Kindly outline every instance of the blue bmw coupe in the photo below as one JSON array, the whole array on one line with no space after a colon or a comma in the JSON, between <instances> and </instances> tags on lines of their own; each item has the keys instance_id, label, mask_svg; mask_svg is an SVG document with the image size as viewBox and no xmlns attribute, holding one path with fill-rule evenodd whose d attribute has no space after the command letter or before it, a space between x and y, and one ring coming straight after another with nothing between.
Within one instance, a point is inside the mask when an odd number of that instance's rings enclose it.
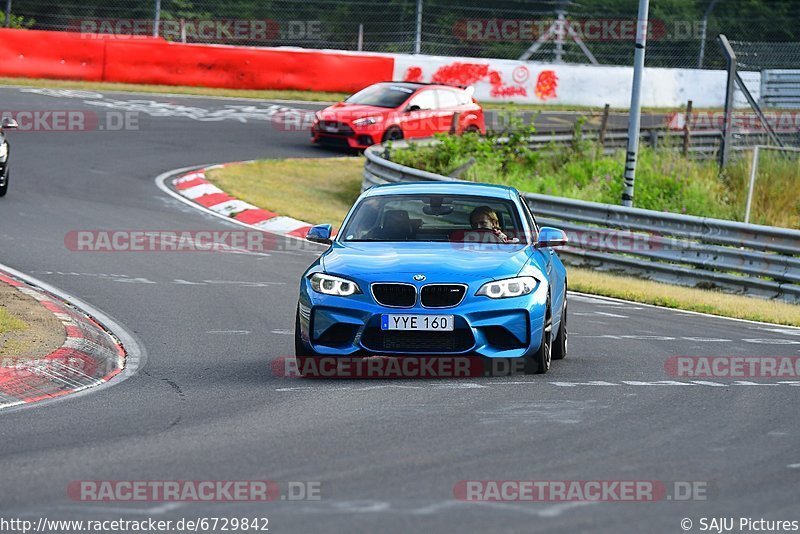
<instances>
[{"instance_id":1,"label":"blue bmw coupe","mask_svg":"<svg viewBox=\"0 0 800 534\"><path fill-rule=\"evenodd\" d=\"M396 356L434 357L464 355L487 361L500 358L519 363L526 373L547 373L553 359L563 359L567 352L567 327L566 270L553 248L567 243L564 231L539 226L518 190L505 186L458 182L421 182L375 186L361 194L346 217L340 232L333 239L331 225L314 226L308 233L307 240L331 245L302 276L295 328L295 350L298 361L325 357Z\"/></svg>"}]
</instances>

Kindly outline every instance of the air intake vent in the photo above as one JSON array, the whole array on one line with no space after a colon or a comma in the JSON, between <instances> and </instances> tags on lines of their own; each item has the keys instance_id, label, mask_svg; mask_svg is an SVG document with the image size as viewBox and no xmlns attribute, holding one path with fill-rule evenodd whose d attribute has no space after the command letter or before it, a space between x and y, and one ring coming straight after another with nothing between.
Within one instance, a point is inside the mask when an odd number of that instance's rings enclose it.
<instances>
[{"instance_id":1,"label":"air intake vent","mask_svg":"<svg viewBox=\"0 0 800 534\"><path fill-rule=\"evenodd\" d=\"M372 285L372 292L375 299L380 305L391 307L402 307L406 308L414 306L416 302L416 290L415 286L408 284L386 283L377 283Z\"/></svg>"},{"instance_id":2,"label":"air intake vent","mask_svg":"<svg viewBox=\"0 0 800 534\"><path fill-rule=\"evenodd\" d=\"M437 308L452 307L458 305L464 298L466 291L466 286L457 284L431 284L423 287L421 291L421 302L424 307L431 308Z\"/></svg>"}]
</instances>

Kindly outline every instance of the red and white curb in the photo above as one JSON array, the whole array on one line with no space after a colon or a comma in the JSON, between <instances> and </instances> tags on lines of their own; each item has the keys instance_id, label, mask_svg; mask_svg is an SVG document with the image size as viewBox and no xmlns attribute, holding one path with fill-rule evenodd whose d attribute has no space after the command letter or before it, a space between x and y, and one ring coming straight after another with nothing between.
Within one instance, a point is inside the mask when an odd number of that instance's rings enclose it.
<instances>
[{"instance_id":1,"label":"red and white curb","mask_svg":"<svg viewBox=\"0 0 800 534\"><path fill-rule=\"evenodd\" d=\"M0 367L0 409L51 399L104 384L119 374L126 365L126 351L119 339L110 333L93 318L51 294L5 271L0 271L0 281L33 298L61 321L66 331L66 339L62 346L48 355L37 359L14 362L11 366Z\"/></svg>"},{"instance_id":2,"label":"red and white curb","mask_svg":"<svg viewBox=\"0 0 800 534\"><path fill-rule=\"evenodd\" d=\"M181 196L217 214L265 231L276 234L304 238L312 224L285 216L260 208L231 196L208 181L204 172L208 170L225 166L217 165L181 174L171 180L172 185Z\"/></svg>"}]
</instances>

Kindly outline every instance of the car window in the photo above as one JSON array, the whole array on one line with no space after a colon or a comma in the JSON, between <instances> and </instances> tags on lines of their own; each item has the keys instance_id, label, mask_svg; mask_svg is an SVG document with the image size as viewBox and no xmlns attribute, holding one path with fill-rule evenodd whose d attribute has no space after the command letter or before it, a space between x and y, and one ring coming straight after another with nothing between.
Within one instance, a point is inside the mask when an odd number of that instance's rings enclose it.
<instances>
[{"instance_id":1,"label":"car window","mask_svg":"<svg viewBox=\"0 0 800 534\"><path fill-rule=\"evenodd\" d=\"M455 93L458 100L459 105L464 106L464 105L468 105L472 103L472 98L464 91L458 91Z\"/></svg>"},{"instance_id":2,"label":"car window","mask_svg":"<svg viewBox=\"0 0 800 534\"><path fill-rule=\"evenodd\" d=\"M497 220L500 231L512 238L524 234L518 211L513 202L499 198L458 195L405 195L383 195L364 199L355 208L347 224L340 234L344 241L455 241L457 237L475 230L473 214L491 212Z\"/></svg>"},{"instance_id":3,"label":"car window","mask_svg":"<svg viewBox=\"0 0 800 534\"><path fill-rule=\"evenodd\" d=\"M538 226L531 210L526 199L524 197L520 197L520 202L523 206L523 209L525 213L532 232L532 237L534 241L538 238Z\"/></svg>"},{"instance_id":4,"label":"car window","mask_svg":"<svg viewBox=\"0 0 800 534\"><path fill-rule=\"evenodd\" d=\"M423 90L413 97L411 101L409 102L409 106L419 106L420 110L429 110L436 109L437 105L435 91L431 90Z\"/></svg>"},{"instance_id":5,"label":"car window","mask_svg":"<svg viewBox=\"0 0 800 534\"><path fill-rule=\"evenodd\" d=\"M439 108L452 108L457 107L462 104L460 104L458 96L455 91L445 90L437 90L439 102Z\"/></svg>"},{"instance_id":6,"label":"car window","mask_svg":"<svg viewBox=\"0 0 800 534\"><path fill-rule=\"evenodd\" d=\"M414 89L400 85L385 83L380 83L368 87L356 93L345 100L347 103L389 108L395 108L399 106L409 98L414 93Z\"/></svg>"}]
</instances>

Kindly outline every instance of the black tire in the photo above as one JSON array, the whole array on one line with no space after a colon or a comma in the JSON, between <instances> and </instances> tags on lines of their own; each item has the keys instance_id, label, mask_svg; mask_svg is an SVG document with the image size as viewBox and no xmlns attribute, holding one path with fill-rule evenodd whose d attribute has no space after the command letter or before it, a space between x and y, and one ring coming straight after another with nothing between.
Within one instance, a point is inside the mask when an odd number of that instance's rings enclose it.
<instances>
[{"instance_id":1,"label":"black tire","mask_svg":"<svg viewBox=\"0 0 800 534\"><path fill-rule=\"evenodd\" d=\"M549 371L552 360L552 322L550 306L550 299L548 298L546 305L546 310L542 341L538 350L532 355L526 356L524 370L525 374L543 374Z\"/></svg>"},{"instance_id":2,"label":"black tire","mask_svg":"<svg viewBox=\"0 0 800 534\"><path fill-rule=\"evenodd\" d=\"M404 137L403 131L397 126L390 126L384 133L382 138L382 142L402 140Z\"/></svg>"},{"instance_id":3,"label":"black tire","mask_svg":"<svg viewBox=\"0 0 800 534\"><path fill-rule=\"evenodd\" d=\"M479 135L480 135L480 129L475 125L473 124L468 126L464 129L463 133L475 133Z\"/></svg>"},{"instance_id":4,"label":"black tire","mask_svg":"<svg viewBox=\"0 0 800 534\"><path fill-rule=\"evenodd\" d=\"M10 178L10 169L6 169L5 179L2 185L0 185L0 197L1 197L5 196L8 190Z\"/></svg>"},{"instance_id":5,"label":"black tire","mask_svg":"<svg viewBox=\"0 0 800 534\"><path fill-rule=\"evenodd\" d=\"M318 369L318 365L309 363L309 360L317 360L317 364L319 357L314 351L307 348L302 340L300 325L299 310L299 306L296 313L295 330L295 358L297 361L297 369L301 377L311 377L316 376L316 373L306 373L305 370L309 369L314 370Z\"/></svg>"},{"instance_id":6,"label":"black tire","mask_svg":"<svg viewBox=\"0 0 800 534\"><path fill-rule=\"evenodd\" d=\"M567 317L567 300L565 295L561 321L558 333L553 345L552 354L552 360L562 360L567 356L568 340Z\"/></svg>"}]
</instances>

